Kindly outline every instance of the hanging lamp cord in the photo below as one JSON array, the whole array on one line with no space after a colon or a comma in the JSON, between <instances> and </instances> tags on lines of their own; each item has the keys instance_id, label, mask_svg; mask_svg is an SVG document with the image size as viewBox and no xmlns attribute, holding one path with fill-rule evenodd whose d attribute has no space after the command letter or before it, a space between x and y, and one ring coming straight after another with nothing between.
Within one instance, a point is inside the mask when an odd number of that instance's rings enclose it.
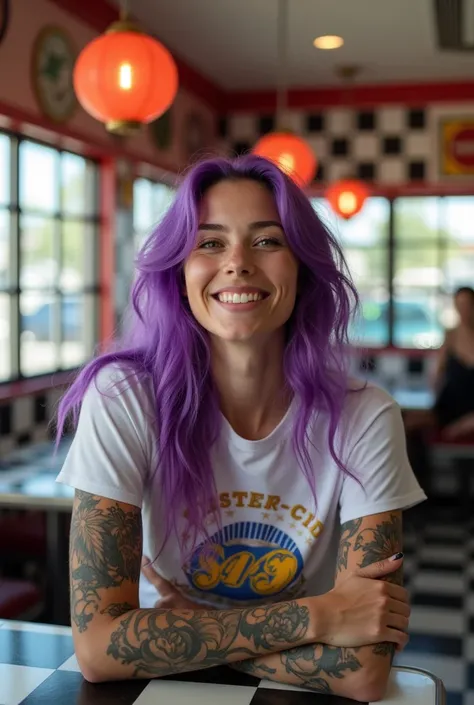
<instances>
[{"instance_id":1,"label":"hanging lamp cord","mask_svg":"<svg viewBox=\"0 0 474 705\"><path fill-rule=\"evenodd\" d=\"M277 78L277 104L276 119L277 129L284 129L284 122L286 118L288 89L287 85L288 55L288 36L289 32L288 19L288 0L278 0L277 40L278 67Z\"/></svg>"},{"instance_id":2,"label":"hanging lamp cord","mask_svg":"<svg viewBox=\"0 0 474 705\"><path fill-rule=\"evenodd\" d=\"M129 0L121 0L120 9L120 19L121 21L125 21L129 20L130 16L130 4Z\"/></svg>"}]
</instances>

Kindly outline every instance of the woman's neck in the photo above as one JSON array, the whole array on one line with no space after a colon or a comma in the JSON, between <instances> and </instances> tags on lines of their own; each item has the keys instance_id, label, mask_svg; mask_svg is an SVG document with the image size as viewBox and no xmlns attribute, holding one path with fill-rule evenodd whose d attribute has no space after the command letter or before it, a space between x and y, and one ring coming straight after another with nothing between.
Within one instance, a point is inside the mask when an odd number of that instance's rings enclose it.
<instances>
[{"instance_id":1,"label":"woman's neck","mask_svg":"<svg viewBox=\"0 0 474 705\"><path fill-rule=\"evenodd\" d=\"M212 373L219 397L221 411L237 434L250 440L256 440L268 436L285 415L291 401L291 394L285 383L283 367L284 339L273 339L253 344L228 342L219 340L213 342L212 353Z\"/></svg>"}]
</instances>

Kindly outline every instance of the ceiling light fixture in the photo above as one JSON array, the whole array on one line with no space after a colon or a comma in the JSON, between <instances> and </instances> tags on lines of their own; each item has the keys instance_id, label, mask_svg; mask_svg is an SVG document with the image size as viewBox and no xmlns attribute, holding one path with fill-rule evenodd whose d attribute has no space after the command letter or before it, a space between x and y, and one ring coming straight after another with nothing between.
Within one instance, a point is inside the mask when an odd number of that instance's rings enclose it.
<instances>
[{"instance_id":1,"label":"ceiling light fixture","mask_svg":"<svg viewBox=\"0 0 474 705\"><path fill-rule=\"evenodd\" d=\"M178 88L178 71L172 55L161 43L141 31L129 18L128 0L121 0L120 20L114 23L101 35L84 47L75 64L73 79L75 92L82 107L96 119L104 123L109 132L121 135L129 135L138 131L141 126L154 120L163 114L174 101Z\"/></svg>"},{"instance_id":2,"label":"ceiling light fixture","mask_svg":"<svg viewBox=\"0 0 474 705\"><path fill-rule=\"evenodd\" d=\"M286 124L288 105L288 87L287 83L289 27L288 26L289 0L279 0L278 23L278 50L279 64L277 76L278 80L276 121L276 130L261 137L254 146L253 153L266 158L273 162L302 188L306 187L313 181L317 167L317 160L312 148L303 138L287 128Z\"/></svg>"},{"instance_id":3,"label":"ceiling light fixture","mask_svg":"<svg viewBox=\"0 0 474 705\"><path fill-rule=\"evenodd\" d=\"M323 50L332 50L337 49L343 46L345 40L341 37L336 35L323 35L315 38L313 43L316 48Z\"/></svg>"}]
</instances>

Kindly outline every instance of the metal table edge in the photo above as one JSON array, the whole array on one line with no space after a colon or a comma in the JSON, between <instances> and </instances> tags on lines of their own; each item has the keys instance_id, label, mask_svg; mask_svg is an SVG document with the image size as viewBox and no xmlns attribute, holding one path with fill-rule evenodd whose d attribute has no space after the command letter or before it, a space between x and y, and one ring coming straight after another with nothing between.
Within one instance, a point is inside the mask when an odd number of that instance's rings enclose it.
<instances>
[{"instance_id":1,"label":"metal table edge","mask_svg":"<svg viewBox=\"0 0 474 705\"><path fill-rule=\"evenodd\" d=\"M440 678L434 674L421 668L408 666L396 666L393 668L397 671L402 671L412 673L417 673L422 675L430 679L435 685L435 705L446 705L446 693L444 685Z\"/></svg>"}]
</instances>

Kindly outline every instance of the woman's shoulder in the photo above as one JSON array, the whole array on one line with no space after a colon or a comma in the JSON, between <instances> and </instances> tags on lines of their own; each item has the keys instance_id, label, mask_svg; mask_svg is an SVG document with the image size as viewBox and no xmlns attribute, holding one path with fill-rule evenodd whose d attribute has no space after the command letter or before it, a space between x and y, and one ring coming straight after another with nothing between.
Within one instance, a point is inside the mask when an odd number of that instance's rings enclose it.
<instances>
[{"instance_id":1,"label":"woman's shoulder","mask_svg":"<svg viewBox=\"0 0 474 705\"><path fill-rule=\"evenodd\" d=\"M383 388L371 382L364 381L356 378L349 378L344 408L344 412L352 414L366 413L370 411L379 412L388 407L397 406L395 399Z\"/></svg>"},{"instance_id":2,"label":"woman's shoulder","mask_svg":"<svg viewBox=\"0 0 474 705\"><path fill-rule=\"evenodd\" d=\"M400 408L394 398L384 389L372 383L350 378L340 422L340 432L361 437L377 420L401 415Z\"/></svg>"},{"instance_id":3,"label":"woman's shoulder","mask_svg":"<svg viewBox=\"0 0 474 705\"><path fill-rule=\"evenodd\" d=\"M152 399L152 385L150 377L139 372L130 365L120 362L113 362L105 365L98 370L93 377L84 396L83 405L93 415L103 416L104 412L108 416L114 416L124 412L129 416L142 419L148 412L152 415L153 406Z\"/></svg>"}]
</instances>

